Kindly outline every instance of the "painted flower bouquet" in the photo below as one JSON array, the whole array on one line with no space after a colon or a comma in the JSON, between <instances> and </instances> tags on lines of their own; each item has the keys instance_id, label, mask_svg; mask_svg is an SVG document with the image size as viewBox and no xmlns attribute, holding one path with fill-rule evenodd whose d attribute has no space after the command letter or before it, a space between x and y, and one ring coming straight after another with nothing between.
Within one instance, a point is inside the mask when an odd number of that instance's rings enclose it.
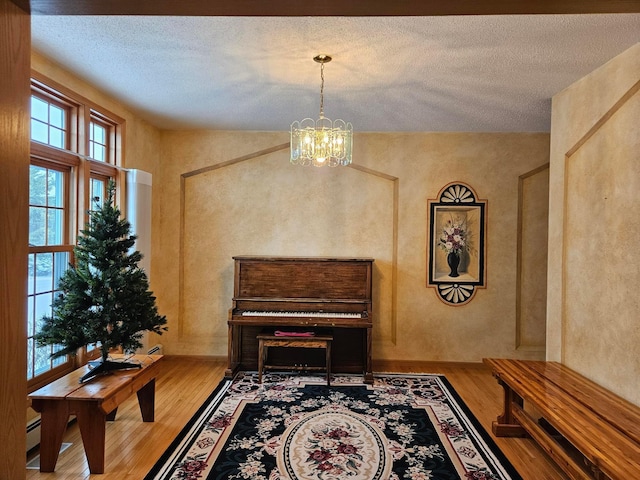
<instances>
[{"instance_id":1,"label":"painted flower bouquet","mask_svg":"<svg viewBox=\"0 0 640 480\"><path fill-rule=\"evenodd\" d=\"M469 251L469 246L467 237L468 233L465 219L455 218L450 218L445 224L437 244L439 248L443 249L448 254L453 253L459 256L464 252Z\"/></svg>"}]
</instances>

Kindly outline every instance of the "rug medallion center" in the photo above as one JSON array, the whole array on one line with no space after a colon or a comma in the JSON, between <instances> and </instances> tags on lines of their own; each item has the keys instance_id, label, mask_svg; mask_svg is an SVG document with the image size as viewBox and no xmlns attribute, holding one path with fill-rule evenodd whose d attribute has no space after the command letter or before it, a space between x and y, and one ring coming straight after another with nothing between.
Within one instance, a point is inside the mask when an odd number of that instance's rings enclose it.
<instances>
[{"instance_id":1,"label":"rug medallion center","mask_svg":"<svg viewBox=\"0 0 640 480\"><path fill-rule=\"evenodd\" d=\"M312 479L334 480L348 478L355 480L376 480L389 478L392 465L392 459L388 447L388 441L382 430L362 416L352 411L330 408L311 412L289 425L281 437L281 445L277 454L277 464L282 476L291 480Z\"/></svg>"}]
</instances>

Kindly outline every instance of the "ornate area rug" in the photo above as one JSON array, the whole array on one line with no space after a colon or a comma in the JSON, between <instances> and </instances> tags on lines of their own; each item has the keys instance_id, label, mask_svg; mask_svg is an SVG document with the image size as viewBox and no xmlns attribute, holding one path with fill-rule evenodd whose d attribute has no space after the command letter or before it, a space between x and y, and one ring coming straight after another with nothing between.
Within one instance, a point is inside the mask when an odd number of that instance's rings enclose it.
<instances>
[{"instance_id":1,"label":"ornate area rug","mask_svg":"<svg viewBox=\"0 0 640 480\"><path fill-rule=\"evenodd\" d=\"M376 375L374 385L363 385L361 376L334 376L329 387L322 376L269 373L263 377L263 385L257 382L257 373L239 374L233 381L223 381L162 456L144 480L205 479L299 480L402 480L448 480L452 479L495 480L521 480L519 476L471 414L445 378L439 375Z\"/></svg>"}]
</instances>

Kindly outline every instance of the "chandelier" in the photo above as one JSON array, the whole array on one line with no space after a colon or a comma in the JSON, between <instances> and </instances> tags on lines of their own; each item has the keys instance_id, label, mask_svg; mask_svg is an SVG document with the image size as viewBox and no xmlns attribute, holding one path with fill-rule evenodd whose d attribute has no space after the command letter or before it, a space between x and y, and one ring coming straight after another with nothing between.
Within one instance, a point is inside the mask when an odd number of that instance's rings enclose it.
<instances>
[{"instance_id":1,"label":"chandelier","mask_svg":"<svg viewBox=\"0 0 640 480\"><path fill-rule=\"evenodd\" d=\"M319 117L316 121L310 118L306 118L299 122L295 121L291 124L290 143L291 153L290 162L295 165L312 166L321 167L327 165L331 167L351 165L352 157L352 139L353 129L352 124L339 119L332 121L324 116L324 64L329 62L333 59L328 55L320 54L312 59L316 62L321 64L320 112Z\"/></svg>"}]
</instances>

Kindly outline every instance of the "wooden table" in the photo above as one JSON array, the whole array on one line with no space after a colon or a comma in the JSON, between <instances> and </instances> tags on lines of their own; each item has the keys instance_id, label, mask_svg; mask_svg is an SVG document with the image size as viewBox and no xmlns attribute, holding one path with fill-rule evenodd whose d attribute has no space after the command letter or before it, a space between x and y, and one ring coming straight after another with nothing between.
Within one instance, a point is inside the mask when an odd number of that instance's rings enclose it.
<instances>
[{"instance_id":1,"label":"wooden table","mask_svg":"<svg viewBox=\"0 0 640 480\"><path fill-rule=\"evenodd\" d=\"M154 422L155 380L159 372L159 365L162 355L135 355L131 357L127 356L129 362L142 364L142 368L115 371L109 374L96 377L84 383L79 383L79 379L90 370L86 365L53 382L29 395L32 408L41 414L40 472L54 472L69 416L75 413L80 431L89 467L91 473L104 473L106 420L115 420L117 407L132 394L136 393L144 422ZM123 356L113 355L114 359Z\"/></svg>"},{"instance_id":2,"label":"wooden table","mask_svg":"<svg viewBox=\"0 0 640 480\"><path fill-rule=\"evenodd\" d=\"M327 385L330 385L331 365L331 344L333 340L333 335L295 336L279 336L269 333L256 335L259 343L258 364L259 383L262 383L262 378L263 370L272 369L297 370L326 370L326 375ZM302 365L275 365L265 364L268 347L282 347L286 348L290 347L299 348L320 348L325 350L326 354L325 367Z\"/></svg>"}]
</instances>

